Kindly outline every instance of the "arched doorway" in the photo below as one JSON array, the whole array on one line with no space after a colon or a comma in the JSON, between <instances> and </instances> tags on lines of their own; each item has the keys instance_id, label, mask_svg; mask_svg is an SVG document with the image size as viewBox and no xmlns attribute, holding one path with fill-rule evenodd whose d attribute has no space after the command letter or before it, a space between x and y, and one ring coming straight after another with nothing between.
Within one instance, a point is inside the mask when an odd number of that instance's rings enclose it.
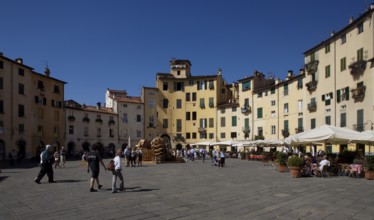
<instances>
[{"instance_id":1,"label":"arched doorway","mask_svg":"<svg viewBox=\"0 0 374 220\"><path fill-rule=\"evenodd\" d=\"M171 144L171 140L169 135L165 134L163 135L161 135L161 137L164 141L165 146L167 149L171 149L172 148Z\"/></svg>"},{"instance_id":2,"label":"arched doorway","mask_svg":"<svg viewBox=\"0 0 374 220\"><path fill-rule=\"evenodd\" d=\"M73 143L72 141L68 143L67 150L67 158L72 158L75 154L75 146L76 146L74 142Z\"/></svg>"},{"instance_id":3,"label":"arched doorway","mask_svg":"<svg viewBox=\"0 0 374 220\"><path fill-rule=\"evenodd\" d=\"M16 144L18 148L17 158L20 159L24 159L26 155L26 141L22 139L20 139L16 141Z\"/></svg>"},{"instance_id":4,"label":"arched doorway","mask_svg":"<svg viewBox=\"0 0 374 220\"><path fill-rule=\"evenodd\" d=\"M82 148L84 152L89 152L90 150L90 143L86 141L82 143Z\"/></svg>"}]
</instances>

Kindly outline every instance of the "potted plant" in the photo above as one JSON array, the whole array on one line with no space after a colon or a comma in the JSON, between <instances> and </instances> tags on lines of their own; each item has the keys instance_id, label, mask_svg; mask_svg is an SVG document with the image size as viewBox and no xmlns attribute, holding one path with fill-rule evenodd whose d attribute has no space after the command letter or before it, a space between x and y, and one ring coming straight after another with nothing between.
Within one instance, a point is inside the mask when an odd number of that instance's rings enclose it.
<instances>
[{"instance_id":1,"label":"potted plant","mask_svg":"<svg viewBox=\"0 0 374 220\"><path fill-rule=\"evenodd\" d=\"M287 166L288 154L286 153L281 152L277 154L277 160L279 165L278 167L278 171L281 172L286 172L287 170Z\"/></svg>"},{"instance_id":2,"label":"potted plant","mask_svg":"<svg viewBox=\"0 0 374 220\"><path fill-rule=\"evenodd\" d=\"M374 180L374 155L369 155L371 156L366 156L365 159L364 168L365 166L365 178L369 180Z\"/></svg>"},{"instance_id":3,"label":"potted plant","mask_svg":"<svg viewBox=\"0 0 374 220\"><path fill-rule=\"evenodd\" d=\"M290 171L291 175L293 178L300 177L301 175L301 170L305 163L303 159L296 155L292 156L293 157L288 158L288 167Z\"/></svg>"},{"instance_id":4,"label":"potted plant","mask_svg":"<svg viewBox=\"0 0 374 220\"><path fill-rule=\"evenodd\" d=\"M247 153L244 151L242 151L240 152L241 160L246 160L247 158Z\"/></svg>"}]
</instances>

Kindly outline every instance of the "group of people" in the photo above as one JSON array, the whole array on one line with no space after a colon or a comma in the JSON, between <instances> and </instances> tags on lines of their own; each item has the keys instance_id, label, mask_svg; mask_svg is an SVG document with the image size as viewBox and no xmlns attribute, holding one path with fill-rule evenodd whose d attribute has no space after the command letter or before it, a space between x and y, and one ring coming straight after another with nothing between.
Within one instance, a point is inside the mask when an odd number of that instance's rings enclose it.
<instances>
[{"instance_id":1,"label":"group of people","mask_svg":"<svg viewBox=\"0 0 374 220\"><path fill-rule=\"evenodd\" d=\"M325 166L330 167L331 164L327 157L327 155L321 155L320 157L308 156L306 155L302 158L304 158L305 165L301 171L302 172L301 175L304 176L321 176L322 174L322 172Z\"/></svg>"},{"instance_id":2,"label":"group of people","mask_svg":"<svg viewBox=\"0 0 374 220\"><path fill-rule=\"evenodd\" d=\"M223 167L225 164L225 152L224 154L223 150L219 149L220 150L213 150L212 153L212 165L214 166Z\"/></svg>"},{"instance_id":3,"label":"group of people","mask_svg":"<svg viewBox=\"0 0 374 220\"><path fill-rule=\"evenodd\" d=\"M126 167L129 167L131 164L131 167L142 166L142 161L143 155L142 151L140 147L136 148L134 147L132 148L129 146L125 148L123 154L125 156L126 160Z\"/></svg>"}]
</instances>

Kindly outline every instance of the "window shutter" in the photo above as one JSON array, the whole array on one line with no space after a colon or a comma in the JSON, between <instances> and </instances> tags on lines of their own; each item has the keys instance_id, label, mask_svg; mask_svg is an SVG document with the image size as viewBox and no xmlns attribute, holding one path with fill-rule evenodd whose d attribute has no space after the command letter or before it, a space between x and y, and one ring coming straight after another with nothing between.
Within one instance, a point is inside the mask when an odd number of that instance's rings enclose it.
<instances>
[{"instance_id":1,"label":"window shutter","mask_svg":"<svg viewBox=\"0 0 374 220\"><path fill-rule=\"evenodd\" d=\"M345 96L346 100L349 100L349 87L346 87L345 90L345 95L346 97Z\"/></svg>"},{"instance_id":2,"label":"window shutter","mask_svg":"<svg viewBox=\"0 0 374 220\"><path fill-rule=\"evenodd\" d=\"M337 103L339 103L340 102L340 98L341 94L340 93L340 89L338 89L337 92Z\"/></svg>"},{"instance_id":3,"label":"window shutter","mask_svg":"<svg viewBox=\"0 0 374 220\"><path fill-rule=\"evenodd\" d=\"M325 95L322 95L322 101L325 101Z\"/></svg>"},{"instance_id":4,"label":"window shutter","mask_svg":"<svg viewBox=\"0 0 374 220\"><path fill-rule=\"evenodd\" d=\"M333 92L330 92L329 96L330 94L330 99L333 99Z\"/></svg>"}]
</instances>

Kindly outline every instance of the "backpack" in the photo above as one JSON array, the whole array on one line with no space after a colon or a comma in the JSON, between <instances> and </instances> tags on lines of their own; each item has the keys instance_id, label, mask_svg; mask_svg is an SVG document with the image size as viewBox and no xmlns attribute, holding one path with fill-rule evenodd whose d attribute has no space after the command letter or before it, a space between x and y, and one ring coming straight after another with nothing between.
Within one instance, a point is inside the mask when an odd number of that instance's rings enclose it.
<instances>
[{"instance_id":1,"label":"backpack","mask_svg":"<svg viewBox=\"0 0 374 220\"><path fill-rule=\"evenodd\" d=\"M107 166L107 169L110 171L114 171L115 169L115 167L114 160L110 160Z\"/></svg>"}]
</instances>

